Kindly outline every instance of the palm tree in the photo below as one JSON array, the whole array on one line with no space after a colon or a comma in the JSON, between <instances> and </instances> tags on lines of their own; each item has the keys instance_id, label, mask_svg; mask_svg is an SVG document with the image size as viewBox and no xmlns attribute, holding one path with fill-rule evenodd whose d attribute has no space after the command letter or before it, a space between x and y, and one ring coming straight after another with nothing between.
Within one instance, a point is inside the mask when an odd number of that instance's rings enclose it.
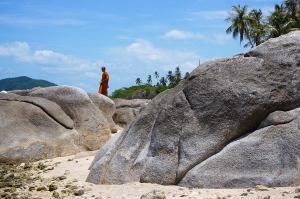
<instances>
[{"instance_id":1,"label":"palm tree","mask_svg":"<svg viewBox=\"0 0 300 199\"><path fill-rule=\"evenodd\" d=\"M175 82L176 86L182 79L181 76L181 72L179 66L175 68Z\"/></svg>"},{"instance_id":2,"label":"palm tree","mask_svg":"<svg viewBox=\"0 0 300 199\"><path fill-rule=\"evenodd\" d=\"M185 79L187 79L188 75L189 77L189 72L186 72L184 78Z\"/></svg>"},{"instance_id":3,"label":"palm tree","mask_svg":"<svg viewBox=\"0 0 300 199\"><path fill-rule=\"evenodd\" d=\"M296 21L299 20L299 8L300 0L284 0L284 4L287 12L287 16L288 15Z\"/></svg>"},{"instance_id":4,"label":"palm tree","mask_svg":"<svg viewBox=\"0 0 300 199\"><path fill-rule=\"evenodd\" d=\"M165 77L161 77L160 81L159 79L161 85L164 86L166 86L167 82L167 79Z\"/></svg>"},{"instance_id":5,"label":"palm tree","mask_svg":"<svg viewBox=\"0 0 300 199\"><path fill-rule=\"evenodd\" d=\"M159 74L156 70L154 74L157 80L157 86L158 84L158 80Z\"/></svg>"},{"instance_id":6,"label":"palm tree","mask_svg":"<svg viewBox=\"0 0 300 199\"><path fill-rule=\"evenodd\" d=\"M263 22L264 18L264 16L260 8L259 10L253 9L248 15L248 33L247 38L249 41L250 42L246 43L244 47L248 47L250 45L255 44L255 46L257 46L265 41L266 37L267 37L268 31L269 29L267 24Z\"/></svg>"},{"instance_id":7,"label":"palm tree","mask_svg":"<svg viewBox=\"0 0 300 199\"><path fill-rule=\"evenodd\" d=\"M151 75L149 75L147 80L147 84L150 85L152 85L152 80Z\"/></svg>"},{"instance_id":8,"label":"palm tree","mask_svg":"<svg viewBox=\"0 0 300 199\"><path fill-rule=\"evenodd\" d=\"M225 20L225 21L233 23L227 28L226 33L228 34L232 33L233 37L233 38L237 38L239 35L240 43L243 41L245 35L248 38L250 38L248 30L248 25L249 17L247 13L247 10L248 6L246 5L245 4L242 8L239 4L238 6L232 6L232 12L230 12L228 17ZM251 47L254 47L254 45L252 41L250 39L249 41Z\"/></svg>"},{"instance_id":9,"label":"palm tree","mask_svg":"<svg viewBox=\"0 0 300 199\"><path fill-rule=\"evenodd\" d=\"M140 78L137 78L136 81L136 83L138 86L142 84L142 82Z\"/></svg>"},{"instance_id":10,"label":"palm tree","mask_svg":"<svg viewBox=\"0 0 300 199\"><path fill-rule=\"evenodd\" d=\"M290 20L287 16L285 12L284 6L282 4L280 5L276 4L275 7L275 9L268 18L269 22L268 22L270 27L272 27L269 38L274 38L284 34L288 33L288 31L291 27L291 25L293 22L293 20Z\"/></svg>"},{"instance_id":11,"label":"palm tree","mask_svg":"<svg viewBox=\"0 0 300 199\"><path fill-rule=\"evenodd\" d=\"M173 85L174 83L174 79L175 79L173 75L172 71L168 71L168 73L166 77L166 78L169 82L169 85Z\"/></svg>"},{"instance_id":12,"label":"palm tree","mask_svg":"<svg viewBox=\"0 0 300 199\"><path fill-rule=\"evenodd\" d=\"M286 12L286 15L293 20L294 23L292 25L293 27L291 28L300 28L300 0L284 0L284 4Z\"/></svg>"}]
</instances>

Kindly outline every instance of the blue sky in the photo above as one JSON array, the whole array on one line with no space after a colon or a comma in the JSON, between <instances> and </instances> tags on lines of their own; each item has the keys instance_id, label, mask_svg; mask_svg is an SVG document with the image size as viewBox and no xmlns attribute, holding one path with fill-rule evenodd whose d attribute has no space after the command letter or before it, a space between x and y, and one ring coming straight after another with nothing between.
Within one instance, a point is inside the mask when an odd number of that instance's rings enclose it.
<instances>
[{"instance_id":1,"label":"blue sky","mask_svg":"<svg viewBox=\"0 0 300 199\"><path fill-rule=\"evenodd\" d=\"M248 51L240 43L225 32L231 24L224 21L233 5L249 5L248 10L254 9L262 9L265 15L269 15L275 4L281 4L282 0L245 0L241 1L233 0L229 1L221 0L217 1L209 0L108 0L87 0L83 1L65 0L47 0L43 1L37 0L0 0L0 79L22 76L26 76L36 79L43 79L57 84L79 87L88 92L97 92L101 75L101 67L105 66L110 75L109 90L109 95L116 89L135 85L136 78L140 78L144 84L149 74L152 76L153 85L157 83L153 73L157 71L161 77L166 75L169 70L175 71L175 67L179 66L183 74L190 72L197 66L200 58L201 63L209 60L222 57L228 57L238 53Z\"/></svg>"}]
</instances>

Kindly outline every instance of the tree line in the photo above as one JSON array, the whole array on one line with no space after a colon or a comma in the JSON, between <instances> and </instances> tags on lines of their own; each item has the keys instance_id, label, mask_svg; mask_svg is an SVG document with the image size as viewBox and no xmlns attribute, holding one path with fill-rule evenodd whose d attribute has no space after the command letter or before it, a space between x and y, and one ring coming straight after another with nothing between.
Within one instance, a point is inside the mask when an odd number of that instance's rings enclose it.
<instances>
[{"instance_id":1,"label":"tree line","mask_svg":"<svg viewBox=\"0 0 300 199\"><path fill-rule=\"evenodd\" d=\"M232 6L231 11L225 21L231 22L231 25L227 28L226 33L228 34L232 34L233 38L239 38L241 44L244 39L247 39L248 42L243 46L246 47L250 46L252 48L262 43L271 38L274 38L286 34L291 31L298 30L300 29L300 0L284 0L281 5L275 3L274 7L274 11L270 13L268 17L263 14L261 9L254 9L247 13L248 5L240 6Z\"/></svg>"},{"instance_id":2,"label":"tree line","mask_svg":"<svg viewBox=\"0 0 300 199\"><path fill-rule=\"evenodd\" d=\"M147 79L146 80L144 84L141 79L142 78L137 78L135 82L137 86L125 87L124 87L120 89L116 89L112 94L110 97L113 98L134 99L152 99L160 93L168 89L170 89L174 87L183 79L187 78L189 74L190 73L186 72L183 78L179 67L180 66L176 67L174 72L172 71L168 71L167 75L165 76L160 77L160 75L156 70L153 74L156 79L156 81L153 86L152 77L152 75L148 75Z\"/></svg>"},{"instance_id":3,"label":"tree line","mask_svg":"<svg viewBox=\"0 0 300 199\"><path fill-rule=\"evenodd\" d=\"M159 74L156 70L154 73L154 77L156 78L156 86L175 86L183 79L187 78L187 77L189 74L189 72L186 72L184 78L182 78L181 71L179 67L180 66L176 67L174 73L170 70L165 77L163 75L159 80ZM147 80L146 78L146 82L144 85L152 86L152 76L150 75L149 74ZM143 85L143 83L141 79L139 78L137 78L136 81L135 80L137 86Z\"/></svg>"}]
</instances>

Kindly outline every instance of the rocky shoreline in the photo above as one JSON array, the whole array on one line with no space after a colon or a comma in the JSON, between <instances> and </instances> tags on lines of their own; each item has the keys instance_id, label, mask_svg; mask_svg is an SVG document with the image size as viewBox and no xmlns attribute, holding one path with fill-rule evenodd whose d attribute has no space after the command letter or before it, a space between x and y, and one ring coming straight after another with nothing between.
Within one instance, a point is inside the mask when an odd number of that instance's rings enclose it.
<instances>
[{"instance_id":1,"label":"rocky shoreline","mask_svg":"<svg viewBox=\"0 0 300 199\"><path fill-rule=\"evenodd\" d=\"M27 199L36 198L36 195L39 195L39 192L46 192L53 193L51 197L56 198L63 198L67 196L74 195L82 195L83 191L76 185L76 181L70 181L66 182L67 176L70 173L66 170L65 175L49 178L45 178L41 177L40 173L46 173L52 170L60 164L60 162L45 161L45 162L39 161L41 162L29 163L22 163L21 165L17 165L1 163L0 166L1 173L0 174L0 197L8 199ZM69 161L73 161L70 158Z\"/></svg>"},{"instance_id":2,"label":"rocky shoreline","mask_svg":"<svg viewBox=\"0 0 300 199\"><path fill-rule=\"evenodd\" d=\"M11 199L38 199L61 198L69 199L73 198L96 199L162 199L166 198L179 199L183 198L196 199L227 199L238 198L253 199L300 198L300 188L296 187L274 187L270 188L259 185L251 188L239 189L201 189L176 186L166 186L150 183L141 183L137 182L120 185L95 185L85 181L88 174L88 168L92 161L93 157L90 153L88 156L82 157L76 155L45 160L29 163L17 165L0 163L0 198Z\"/></svg>"}]
</instances>

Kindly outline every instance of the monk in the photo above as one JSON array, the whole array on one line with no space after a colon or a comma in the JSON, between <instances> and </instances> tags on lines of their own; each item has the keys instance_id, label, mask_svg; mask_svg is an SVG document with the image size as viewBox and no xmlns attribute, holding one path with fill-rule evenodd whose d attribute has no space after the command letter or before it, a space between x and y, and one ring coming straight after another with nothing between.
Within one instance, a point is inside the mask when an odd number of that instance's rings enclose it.
<instances>
[{"instance_id":1,"label":"monk","mask_svg":"<svg viewBox=\"0 0 300 199\"><path fill-rule=\"evenodd\" d=\"M106 96L108 96L108 87L109 75L106 71L106 67L105 69L104 65L101 69L103 73L102 74L102 78L100 83L100 87L99 88L98 93L102 94Z\"/></svg>"}]
</instances>

